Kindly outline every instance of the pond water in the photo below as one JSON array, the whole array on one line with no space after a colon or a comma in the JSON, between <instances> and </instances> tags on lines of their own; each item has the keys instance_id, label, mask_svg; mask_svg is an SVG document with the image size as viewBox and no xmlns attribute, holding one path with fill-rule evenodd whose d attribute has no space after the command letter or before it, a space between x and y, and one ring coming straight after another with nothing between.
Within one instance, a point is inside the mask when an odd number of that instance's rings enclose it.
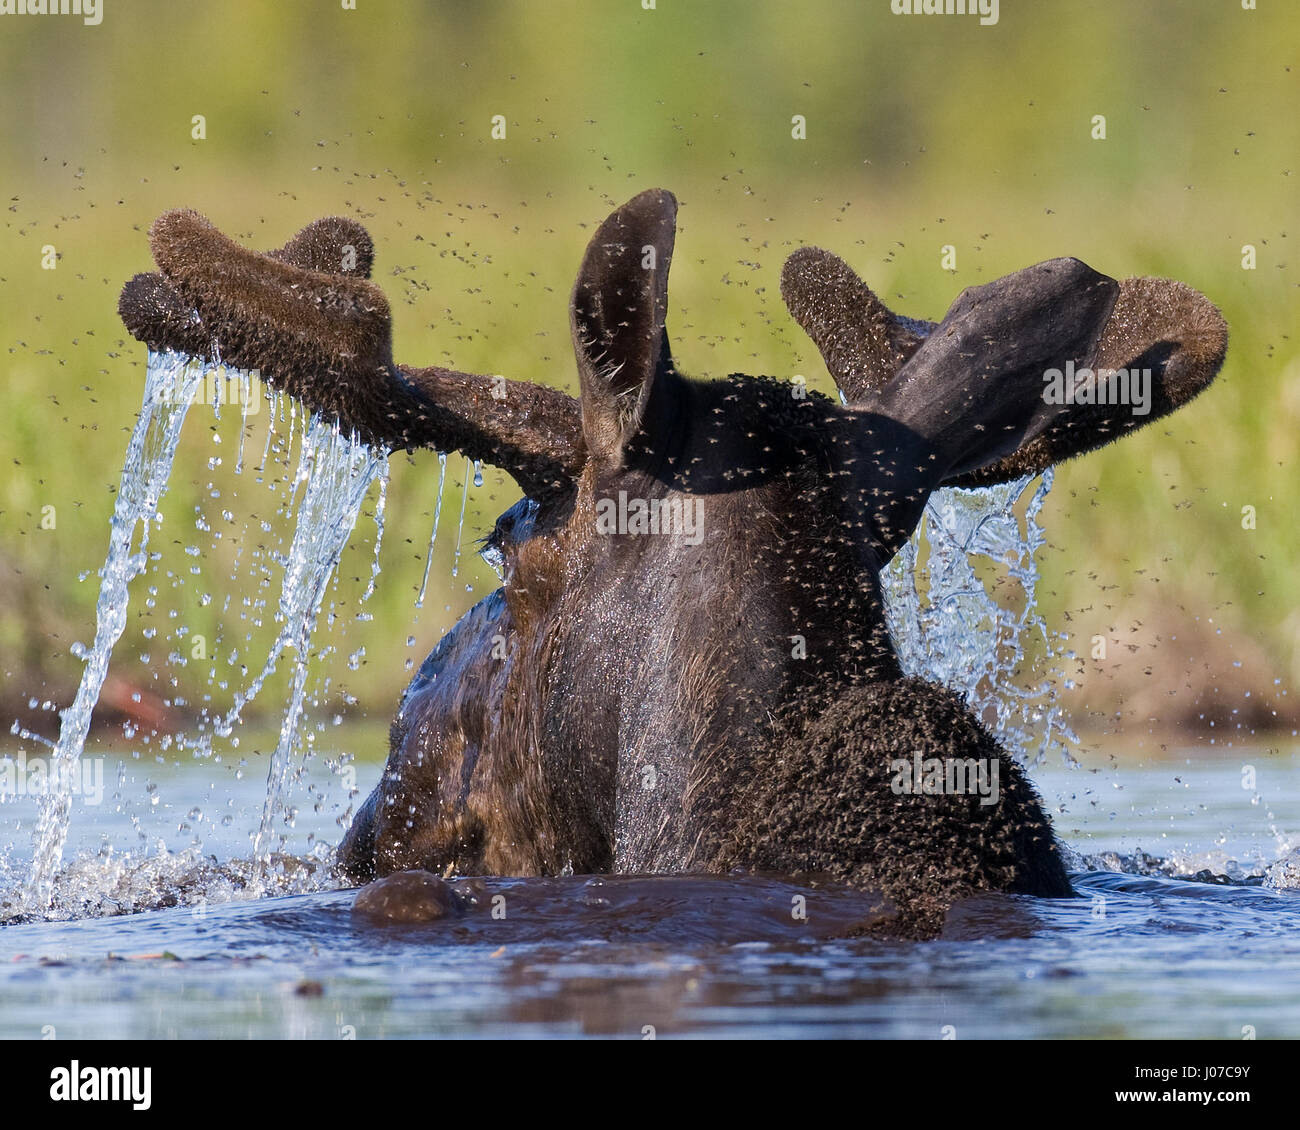
<instances>
[{"instance_id":1,"label":"pond water","mask_svg":"<svg viewBox=\"0 0 1300 1130\"><path fill-rule=\"evenodd\" d=\"M1300 825L1300 747L1126 760L1097 772L1050 763L1034 773L1065 841L1078 853L1074 901L990 895L957 906L940 941L905 943L839 937L874 912L872 897L843 889L814 889L771 877L488 879L464 916L416 926L374 926L352 919L352 891L334 889L327 865L343 800L332 800L330 778L307 784L284 846L265 878L270 896L247 898L266 788L266 760L252 755L244 768L215 761L163 764L104 756L105 795L74 798L65 865L55 884L55 921L11 923L0 929L0 1036L345 1038L441 1036L742 1036L1243 1038L1300 1037L1300 891L1274 888L1258 876L1291 848ZM0 806L3 891L14 898L27 873L36 800L19 794ZM378 763L360 763L357 785L363 795L379 776ZM802 894L807 918L790 913Z\"/></svg>"}]
</instances>

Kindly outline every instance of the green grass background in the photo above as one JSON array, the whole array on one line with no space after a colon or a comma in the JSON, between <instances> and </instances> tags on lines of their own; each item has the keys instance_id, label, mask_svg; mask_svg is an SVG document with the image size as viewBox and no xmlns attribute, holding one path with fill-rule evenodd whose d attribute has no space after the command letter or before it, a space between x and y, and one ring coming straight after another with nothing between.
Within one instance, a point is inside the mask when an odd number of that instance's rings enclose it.
<instances>
[{"instance_id":1,"label":"green grass background","mask_svg":"<svg viewBox=\"0 0 1300 1130\"><path fill-rule=\"evenodd\" d=\"M1295 489L1300 402L1294 227L1300 212L1300 7L1272 0L1246 11L1237 0L1003 2L996 27L963 17L894 17L886 0L799 3L662 0L649 12L637 0L401 3L396 0L167 3L159 0L105 0L103 24L89 28L73 17L0 17L0 371L6 396L0 436L0 638L6 706L33 696L66 702L80 670L67 647L89 637L109 514L143 380L144 348L126 338L114 310L121 282L150 265L144 233L161 210L189 205L252 246L274 247L318 214L351 214L369 226L379 249L375 276L394 304L397 358L575 387L566 298L587 237L611 207L648 185L670 187L682 201L669 326L681 367L696 375L801 373L829 392L822 362L782 307L776 283L784 256L804 242L836 250L901 312L938 319L960 290L1054 255L1075 255L1111 275L1158 274L1183 279L1220 304L1232 329L1229 359L1215 389L1181 413L1060 472L1045 515L1050 535L1041 593L1049 624L1084 640L1161 630L1146 644L1176 675L1193 661L1169 635L1205 631L1225 672L1247 655L1245 685L1280 694L1300 673ZM429 601L414 610L435 495L437 460L394 458L378 590L354 621L372 550L372 527L362 521L341 569L318 714L343 710L386 722L408 670L495 578L471 555L451 578L463 461L453 456ZM244 520L275 509L251 481L208 470L214 427L229 455L234 425L193 409L158 535L155 608L137 602L114 667L126 679L197 705L230 691L210 684L211 663L167 664L166 654L196 632L255 658L265 632L220 611L234 565L283 535ZM467 503L465 548L516 495L511 482L492 472ZM195 507L233 510L222 540L190 558ZM1128 689L1122 678L1096 685L1083 710L1101 717L1121 707ZM281 679L259 701L273 717L284 701ZM490 139L492 114L507 118L507 139ZM1258 269L1242 270L1242 245L1257 247ZM942 246L956 248L956 272L940 269ZM806 116L807 140L791 138L792 115ZM207 139L191 139L194 114L205 115ZM1106 115L1106 140L1090 137L1095 114ZM41 269L44 246L57 248L57 269ZM40 529L43 506L55 506L56 528ZM1257 509L1257 529L1241 528L1245 505ZM262 414L246 443L260 453ZM223 660L217 679L240 684ZM216 474L225 503L208 497Z\"/></svg>"}]
</instances>

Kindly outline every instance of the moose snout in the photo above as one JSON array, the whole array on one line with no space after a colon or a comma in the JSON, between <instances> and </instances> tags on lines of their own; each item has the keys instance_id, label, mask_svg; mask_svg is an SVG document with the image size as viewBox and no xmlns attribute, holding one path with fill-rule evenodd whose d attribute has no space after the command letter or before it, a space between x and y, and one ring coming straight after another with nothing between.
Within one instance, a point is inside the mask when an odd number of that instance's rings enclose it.
<instances>
[{"instance_id":1,"label":"moose snout","mask_svg":"<svg viewBox=\"0 0 1300 1130\"><path fill-rule=\"evenodd\" d=\"M366 800L359 809L336 853L336 866L340 876L356 883L368 882L377 877L375 853L375 811L377 796L377 789Z\"/></svg>"},{"instance_id":2,"label":"moose snout","mask_svg":"<svg viewBox=\"0 0 1300 1130\"><path fill-rule=\"evenodd\" d=\"M362 805L336 852L336 868L340 877L354 883L366 883L401 871L424 870L441 873L449 861L438 848L436 820L426 806L388 793L381 782Z\"/></svg>"}]
</instances>

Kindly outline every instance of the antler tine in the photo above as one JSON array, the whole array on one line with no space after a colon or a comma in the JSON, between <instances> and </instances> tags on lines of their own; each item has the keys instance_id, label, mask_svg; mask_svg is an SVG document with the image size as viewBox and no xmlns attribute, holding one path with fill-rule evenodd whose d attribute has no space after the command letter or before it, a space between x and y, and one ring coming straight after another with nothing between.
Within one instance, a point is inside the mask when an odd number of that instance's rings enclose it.
<instances>
[{"instance_id":1,"label":"antler tine","mask_svg":"<svg viewBox=\"0 0 1300 1130\"><path fill-rule=\"evenodd\" d=\"M791 313L816 344L833 378L848 402L855 403L879 392L910 358L933 329L935 324L894 315L842 259L818 247L804 247L789 255L781 274L781 293Z\"/></svg>"}]
</instances>

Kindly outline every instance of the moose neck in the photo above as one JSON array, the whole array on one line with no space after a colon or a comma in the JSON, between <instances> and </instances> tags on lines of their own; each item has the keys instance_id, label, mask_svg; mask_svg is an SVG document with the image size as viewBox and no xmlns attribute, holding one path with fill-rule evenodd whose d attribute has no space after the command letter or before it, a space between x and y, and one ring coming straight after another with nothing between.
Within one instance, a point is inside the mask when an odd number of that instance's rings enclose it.
<instances>
[{"instance_id":1,"label":"moose neck","mask_svg":"<svg viewBox=\"0 0 1300 1130\"><path fill-rule=\"evenodd\" d=\"M789 712L815 710L848 685L900 676L883 615L878 579L880 531L862 507L883 489L878 481L863 482L859 417L823 398L795 399L789 383L748 378L697 383L673 374L658 383L644 406L640 432L626 445L621 466L585 469L569 529L569 549L590 563L573 572L560 614L566 703L591 695L582 715L604 717L605 764L617 763L618 790L615 854L620 867L680 867L693 836L690 791L703 797L710 774L745 772L733 758L768 741L774 723Z\"/></svg>"},{"instance_id":2,"label":"moose neck","mask_svg":"<svg viewBox=\"0 0 1300 1130\"><path fill-rule=\"evenodd\" d=\"M688 637L697 638L711 625L724 624L725 645L741 671L776 699L841 684L897 677L898 669L883 619L878 572L914 529L930 489L921 469L927 462L916 438L892 420L841 407L822 397L799 397L788 382L741 377L709 382L693 381L671 372L657 380L645 406L641 432L628 444L622 469L595 477L592 496L620 521L619 532L631 534L610 547L620 575L631 578L669 618L693 625ZM640 531L631 528L635 509L642 513ZM673 587L690 594L688 602L674 597Z\"/></svg>"}]
</instances>

